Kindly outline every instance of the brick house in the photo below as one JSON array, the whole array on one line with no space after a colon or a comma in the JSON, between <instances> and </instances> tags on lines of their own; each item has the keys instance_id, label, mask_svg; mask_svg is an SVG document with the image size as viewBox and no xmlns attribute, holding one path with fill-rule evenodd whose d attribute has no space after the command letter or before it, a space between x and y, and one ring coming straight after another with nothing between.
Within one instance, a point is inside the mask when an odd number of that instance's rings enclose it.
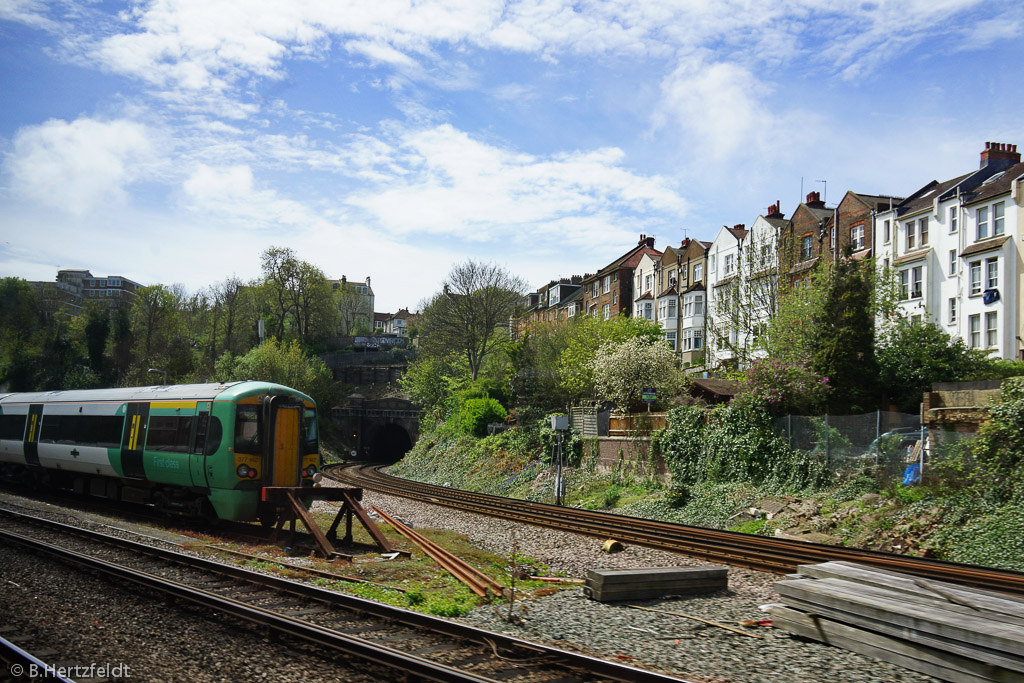
<instances>
[{"instance_id":1,"label":"brick house","mask_svg":"<svg viewBox=\"0 0 1024 683\"><path fill-rule=\"evenodd\" d=\"M583 314L607 320L621 315L629 316L633 307L633 279L634 271L644 255L661 256L661 252L654 248L655 239L642 234L636 246L594 274L583 279Z\"/></svg>"},{"instance_id":2,"label":"brick house","mask_svg":"<svg viewBox=\"0 0 1024 683\"><path fill-rule=\"evenodd\" d=\"M783 232L779 257L781 271L791 284L805 277L824 257L828 259L831 245L830 234L833 225L834 209L827 209L818 192L814 191L806 195L806 201L798 206Z\"/></svg>"}]
</instances>

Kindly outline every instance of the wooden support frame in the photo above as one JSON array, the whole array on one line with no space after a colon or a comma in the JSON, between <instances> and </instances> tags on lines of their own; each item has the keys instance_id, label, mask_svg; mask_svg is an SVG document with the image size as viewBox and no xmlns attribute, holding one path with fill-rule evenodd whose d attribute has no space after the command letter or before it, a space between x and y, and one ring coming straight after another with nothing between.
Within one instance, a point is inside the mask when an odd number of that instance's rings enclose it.
<instances>
[{"instance_id":1,"label":"wooden support frame","mask_svg":"<svg viewBox=\"0 0 1024 683\"><path fill-rule=\"evenodd\" d=\"M341 543L350 545L353 541L352 529L353 517L357 517L382 553L398 552L408 557L408 551L398 551L369 516L359 502L363 490L356 488L264 487L261 496L263 501L274 503L280 507L280 515L270 540L276 543L279 532L289 523L292 539L296 532L296 521L301 520L313 537L318 550L323 557L330 559L341 556L335 550L331 540L338 543L337 530L344 517L346 534ZM342 504L327 534L319 527L306 506L310 499L340 501Z\"/></svg>"}]
</instances>

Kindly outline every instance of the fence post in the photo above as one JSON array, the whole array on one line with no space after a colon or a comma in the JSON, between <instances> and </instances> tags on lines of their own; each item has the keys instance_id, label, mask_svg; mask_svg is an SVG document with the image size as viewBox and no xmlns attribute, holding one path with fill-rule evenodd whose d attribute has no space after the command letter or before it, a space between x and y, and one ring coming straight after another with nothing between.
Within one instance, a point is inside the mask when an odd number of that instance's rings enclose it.
<instances>
[{"instance_id":1,"label":"fence post","mask_svg":"<svg viewBox=\"0 0 1024 683\"><path fill-rule=\"evenodd\" d=\"M792 432L792 415L787 413L787 434L788 444L791 449L793 445Z\"/></svg>"},{"instance_id":2,"label":"fence post","mask_svg":"<svg viewBox=\"0 0 1024 683\"><path fill-rule=\"evenodd\" d=\"M825 416L825 423L826 431L825 429L826 461L827 466L830 470L831 466L830 445L830 434L829 419L829 415L826 411Z\"/></svg>"}]
</instances>

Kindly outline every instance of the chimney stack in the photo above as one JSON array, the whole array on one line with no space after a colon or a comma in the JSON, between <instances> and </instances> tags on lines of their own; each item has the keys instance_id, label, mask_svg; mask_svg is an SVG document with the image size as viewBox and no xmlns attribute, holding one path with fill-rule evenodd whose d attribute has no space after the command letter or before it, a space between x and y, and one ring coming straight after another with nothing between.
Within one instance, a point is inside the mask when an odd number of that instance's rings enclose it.
<instances>
[{"instance_id":1,"label":"chimney stack","mask_svg":"<svg viewBox=\"0 0 1024 683\"><path fill-rule=\"evenodd\" d=\"M783 215L780 209L780 201L777 199L776 203L768 207L766 218L783 218Z\"/></svg>"},{"instance_id":2,"label":"chimney stack","mask_svg":"<svg viewBox=\"0 0 1024 683\"><path fill-rule=\"evenodd\" d=\"M638 246L646 246L650 248L654 248L655 238L653 237L649 237L645 234L641 234L638 242Z\"/></svg>"},{"instance_id":3,"label":"chimney stack","mask_svg":"<svg viewBox=\"0 0 1024 683\"><path fill-rule=\"evenodd\" d=\"M812 191L806 195L806 202L807 206L814 208L824 208L824 202L820 198L820 193L816 191Z\"/></svg>"},{"instance_id":4,"label":"chimney stack","mask_svg":"<svg viewBox=\"0 0 1024 683\"><path fill-rule=\"evenodd\" d=\"M980 156L980 167L985 168L991 166L997 166L1004 169L1021 162L1021 156L1017 149L1017 145L1011 144L992 142L986 142L985 147Z\"/></svg>"}]
</instances>

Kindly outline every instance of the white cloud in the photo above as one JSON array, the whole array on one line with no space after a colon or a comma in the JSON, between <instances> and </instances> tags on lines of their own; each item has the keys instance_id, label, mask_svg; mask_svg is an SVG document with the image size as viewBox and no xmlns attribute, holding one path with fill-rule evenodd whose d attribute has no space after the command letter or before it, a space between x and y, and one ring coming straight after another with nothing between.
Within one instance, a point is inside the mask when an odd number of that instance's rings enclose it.
<instances>
[{"instance_id":1,"label":"white cloud","mask_svg":"<svg viewBox=\"0 0 1024 683\"><path fill-rule=\"evenodd\" d=\"M363 189L347 198L349 204L363 209L389 232L408 235L428 233L481 242L512 239L517 234L527 241L557 233L560 240L579 246L622 234L616 224L631 223L637 214L658 220L677 218L685 209L685 203L663 178L641 176L619 167L624 154L618 149L565 153L544 158L519 153L480 141L448 125L406 133L399 145L405 156L399 161L402 172L391 175L374 190ZM600 227L598 232L559 229L586 220L591 228Z\"/></svg>"},{"instance_id":2,"label":"white cloud","mask_svg":"<svg viewBox=\"0 0 1024 683\"><path fill-rule=\"evenodd\" d=\"M0 0L0 20L11 21L46 30L53 30L57 29L57 23L46 16L47 4L41 0Z\"/></svg>"},{"instance_id":3,"label":"white cloud","mask_svg":"<svg viewBox=\"0 0 1024 683\"><path fill-rule=\"evenodd\" d=\"M81 118L71 122L53 119L39 125L22 128L14 135L12 151L5 160L5 170L10 176L12 190L21 196L77 214L87 213L106 203L125 201L125 186L140 179L154 152L149 130L142 124L124 119L108 121Z\"/></svg>"}]
</instances>

